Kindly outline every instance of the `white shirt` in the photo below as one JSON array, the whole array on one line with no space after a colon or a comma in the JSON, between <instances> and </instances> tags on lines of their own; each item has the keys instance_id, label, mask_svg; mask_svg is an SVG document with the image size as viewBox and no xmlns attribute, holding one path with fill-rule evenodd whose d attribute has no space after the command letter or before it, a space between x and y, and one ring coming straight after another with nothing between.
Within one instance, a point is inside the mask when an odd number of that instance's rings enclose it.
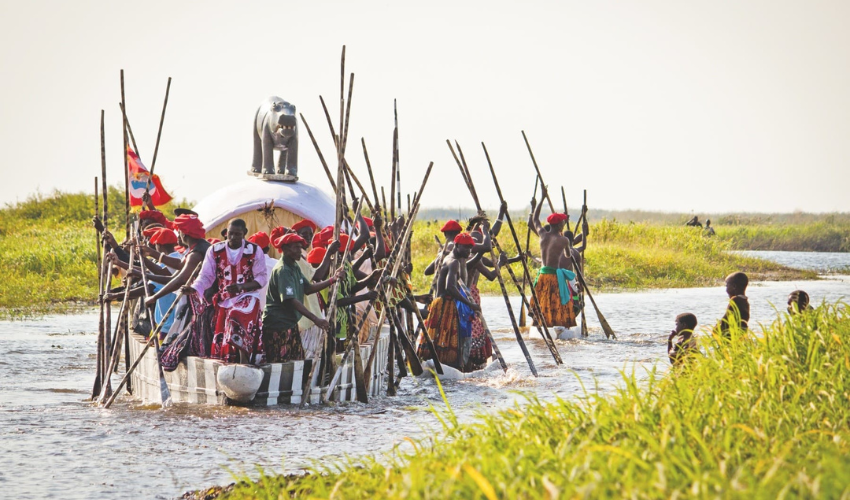
<instances>
[{"instance_id":1,"label":"white shirt","mask_svg":"<svg viewBox=\"0 0 850 500\"><path fill-rule=\"evenodd\" d=\"M227 242L221 242L210 246L206 252L199 275L191 285L201 296L216 281L216 265L214 253L225 247L229 265L236 265L244 254L260 253L254 260L252 269L254 278L262 288L249 292L244 292L235 297L231 297L224 300L219 305L226 308L232 307L237 300L245 296L254 297L261 301L264 296L262 289L268 285L268 275L265 256L260 248L243 240L242 248L232 249L227 246ZM231 283L237 283L237 279L233 278ZM220 288L227 285L219 284Z\"/></svg>"}]
</instances>

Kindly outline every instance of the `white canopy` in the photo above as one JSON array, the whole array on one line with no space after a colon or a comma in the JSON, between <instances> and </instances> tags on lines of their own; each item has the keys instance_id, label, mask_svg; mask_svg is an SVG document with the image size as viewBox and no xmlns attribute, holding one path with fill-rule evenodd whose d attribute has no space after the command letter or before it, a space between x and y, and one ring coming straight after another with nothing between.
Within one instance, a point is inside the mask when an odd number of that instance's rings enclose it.
<instances>
[{"instance_id":1,"label":"white canopy","mask_svg":"<svg viewBox=\"0 0 850 500\"><path fill-rule=\"evenodd\" d=\"M249 211L261 209L273 200L275 207L290 212L296 216L311 220L321 227L335 224L335 201L324 192L311 184L303 182L284 182L268 181L257 178L250 178L223 188L211 194L199 202L194 208L207 231Z\"/></svg>"}]
</instances>

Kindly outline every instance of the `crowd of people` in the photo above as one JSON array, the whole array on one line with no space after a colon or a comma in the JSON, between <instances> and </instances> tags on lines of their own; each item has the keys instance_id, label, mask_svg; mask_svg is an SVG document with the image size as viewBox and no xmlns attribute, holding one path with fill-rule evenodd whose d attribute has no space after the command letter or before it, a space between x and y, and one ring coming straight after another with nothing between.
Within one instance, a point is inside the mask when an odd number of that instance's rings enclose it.
<instances>
[{"instance_id":1,"label":"crowd of people","mask_svg":"<svg viewBox=\"0 0 850 500\"><path fill-rule=\"evenodd\" d=\"M415 345L415 354L423 361L436 356L440 363L464 372L483 368L490 360L494 349L480 316L480 277L493 281L503 266L525 259L538 259L528 254L490 258L508 208L504 203L492 225L483 213L469 220L465 227L453 219L442 225L443 240L437 256L422 272L433 279L429 290L414 291L410 277L414 271L409 252L393 248L400 244L405 223L403 216L386 225L379 211L370 218L359 214L342 228L320 227L308 219L249 235L245 220L232 218L219 239L208 237L203 223L191 209L176 209L174 221L152 207L139 213L139 235L119 244L108 230L103 230L108 262L135 283L128 292L122 287L111 289L106 299L139 298L141 318L151 312L146 332L159 325L163 368L172 371L186 354L253 365L314 358L322 353L343 352L354 336L360 343L371 340L382 316ZM572 329L583 309L582 256L590 231L584 216L580 235L572 234L567 213L552 213L541 223L542 204L532 198L529 229L539 236L539 272L534 280L530 314L534 324ZM717 326L718 333L728 338L734 324L746 331L750 316L746 274L737 271L726 278L729 307ZM671 363L679 364L697 347L693 335L698 320L692 312L678 315L666 349ZM796 312L808 308L808 294L798 290L789 299L789 311ZM420 329L398 319L405 311L425 319ZM400 259L402 265L390 266L392 259ZM268 256L273 247L279 258Z\"/></svg>"}]
</instances>

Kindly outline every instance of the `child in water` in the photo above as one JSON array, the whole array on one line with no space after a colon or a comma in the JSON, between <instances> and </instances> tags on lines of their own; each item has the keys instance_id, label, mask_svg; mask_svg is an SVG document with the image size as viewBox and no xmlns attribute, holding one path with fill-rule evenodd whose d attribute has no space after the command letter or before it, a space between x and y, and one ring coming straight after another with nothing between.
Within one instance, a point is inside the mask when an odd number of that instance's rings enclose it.
<instances>
[{"instance_id":1,"label":"child in water","mask_svg":"<svg viewBox=\"0 0 850 500\"><path fill-rule=\"evenodd\" d=\"M748 278L746 274L742 272L736 272L729 275L725 280L727 293L729 301L725 315L720 321L719 328L721 335L726 338L731 338L730 325L737 323L742 330L747 330L750 317L750 306L747 296L745 295L748 284Z\"/></svg>"},{"instance_id":2,"label":"child in water","mask_svg":"<svg viewBox=\"0 0 850 500\"><path fill-rule=\"evenodd\" d=\"M668 338L667 351L671 364L675 366L680 364L690 352L697 350L696 339L692 336L697 325L697 319L695 315L691 313L684 313L677 316L675 322L675 328Z\"/></svg>"}]
</instances>

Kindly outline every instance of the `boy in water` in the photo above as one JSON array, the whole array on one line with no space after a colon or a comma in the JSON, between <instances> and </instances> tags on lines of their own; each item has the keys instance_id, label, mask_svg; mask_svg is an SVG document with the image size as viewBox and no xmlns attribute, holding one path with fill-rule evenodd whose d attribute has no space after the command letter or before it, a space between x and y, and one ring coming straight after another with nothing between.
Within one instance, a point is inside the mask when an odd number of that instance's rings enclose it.
<instances>
[{"instance_id":1,"label":"boy in water","mask_svg":"<svg viewBox=\"0 0 850 500\"><path fill-rule=\"evenodd\" d=\"M668 338L667 347L668 356L671 364L675 366L680 365L689 353L697 349L696 341L693 336L694 331L697 325L697 319L695 315L691 313L684 313L677 316L675 322L676 326Z\"/></svg>"},{"instance_id":2,"label":"boy in water","mask_svg":"<svg viewBox=\"0 0 850 500\"><path fill-rule=\"evenodd\" d=\"M794 290L789 296L787 303L787 307L789 314L793 315L812 310L809 295L804 290Z\"/></svg>"},{"instance_id":3,"label":"boy in water","mask_svg":"<svg viewBox=\"0 0 850 500\"><path fill-rule=\"evenodd\" d=\"M748 278L746 274L742 272L735 272L726 277L726 291L729 298L729 303L724 317L720 320L719 327L721 335L728 339L731 338L730 328L732 324L738 324L741 330L746 331L748 327L748 322L750 318L750 307L748 299L745 294L748 283Z\"/></svg>"}]
</instances>

